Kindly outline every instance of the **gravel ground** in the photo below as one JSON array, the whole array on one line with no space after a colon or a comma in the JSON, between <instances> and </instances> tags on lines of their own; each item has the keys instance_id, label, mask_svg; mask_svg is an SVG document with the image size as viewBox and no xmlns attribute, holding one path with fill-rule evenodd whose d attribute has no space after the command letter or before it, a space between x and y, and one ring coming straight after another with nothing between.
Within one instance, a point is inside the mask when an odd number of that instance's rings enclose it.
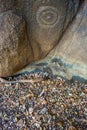
<instances>
[{"instance_id":1,"label":"gravel ground","mask_svg":"<svg viewBox=\"0 0 87 130\"><path fill-rule=\"evenodd\" d=\"M1 80L0 85L0 130L87 130L87 84L83 83L80 83L76 81L72 83L68 83L64 80L58 77L54 78L56 79L50 77L50 75L45 73L44 75L41 73L34 73L30 74L24 74L20 76L20 75L16 77L10 77L5 80Z\"/></svg>"}]
</instances>

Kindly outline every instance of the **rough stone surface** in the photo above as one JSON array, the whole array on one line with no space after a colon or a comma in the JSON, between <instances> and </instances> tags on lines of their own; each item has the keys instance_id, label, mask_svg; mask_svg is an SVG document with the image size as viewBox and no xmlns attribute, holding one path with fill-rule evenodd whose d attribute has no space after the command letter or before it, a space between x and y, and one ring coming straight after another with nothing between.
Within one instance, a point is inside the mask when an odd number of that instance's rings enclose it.
<instances>
[{"instance_id":1,"label":"rough stone surface","mask_svg":"<svg viewBox=\"0 0 87 130\"><path fill-rule=\"evenodd\" d=\"M81 8L80 6L81 10L72 24L69 28L65 34L65 30L68 26L76 14L79 6L79 0L61 0L63 1L55 0L36 0L38 1L32 0L0 0L0 76L5 77L13 74L24 67L26 65L33 61L38 60L44 57L53 49L53 51L49 54L47 58L47 62L51 61L50 62L49 65L53 66L54 65L50 63L54 63L55 59L59 62L60 61L63 65L59 67L56 64L55 66L50 68L55 74L59 70L64 70L64 72L68 71L69 76L65 76L71 78L73 74L74 75L79 75L85 77L86 73L86 54L87 50L86 37L86 28L87 14L86 7L87 3L86 0L84 0L84 10L82 6ZM72 64L74 65L73 69L71 68ZM56 50L52 48L56 46ZM64 35L63 40L62 38L63 34ZM68 74L64 73L64 76ZM76 63L77 59L79 61ZM59 43L60 38L61 40ZM57 74L61 75L60 73ZM67 68L66 66L67 63ZM56 71L55 70L56 67Z\"/></svg>"},{"instance_id":2,"label":"rough stone surface","mask_svg":"<svg viewBox=\"0 0 87 130\"><path fill-rule=\"evenodd\" d=\"M0 13L10 10L13 10L15 6L16 3L15 0L0 0Z\"/></svg>"},{"instance_id":3,"label":"rough stone surface","mask_svg":"<svg viewBox=\"0 0 87 130\"><path fill-rule=\"evenodd\" d=\"M64 35L57 46L51 51L45 59L35 63L28 69L27 67L26 70L26 71L32 69L32 71L34 71L38 69L42 71L48 71L53 74L56 75L58 75L68 79L77 79L81 80L86 79L87 81L87 1L85 0L83 4L81 6L79 10L77 15L66 31Z\"/></svg>"},{"instance_id":4,"label":"rough stone surface","mask_svg":"<svg viewBox=\"0 0 87 130\"><path fill-rule=\"evenodd\" d=\"M24 67L26 63L32 59L29 60L29 57L32 58L32 54L30 57L28 52L29 50L30 52L30 48L26 41L27 40L26 33L26 29L24 20L20 17L11 11L7 11L9 12L4 13L1 15L0 16L0 75L3 76L8 76L12 74L18 70Z\"/></svg>"}]
</instances>

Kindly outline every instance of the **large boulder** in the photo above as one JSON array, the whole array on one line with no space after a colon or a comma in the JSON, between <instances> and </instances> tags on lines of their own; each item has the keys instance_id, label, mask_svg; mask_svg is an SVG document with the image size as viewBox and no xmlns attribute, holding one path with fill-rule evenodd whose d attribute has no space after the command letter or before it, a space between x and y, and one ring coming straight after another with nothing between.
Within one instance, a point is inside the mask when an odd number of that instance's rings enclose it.
<instances>
[{"instance_id":1,"label":"large boulder","mask_svg":"<svg viewBox=\"0 0 87 130\"><path fill-rule=\"evenodd\" d=\"M72 73L70 67L69 69L68 64L71 66L78 59L79 65L77 66L87 65L86 62L80 62L86 54L86 51L84 54L84 48L80 53L79 48L82 47L87 48L84 42L83 47L82 45L83 39L82 41L80 36L79 41L77 43L77 38L81 35L75 30L77 26L78 27L79 20L83 20L80 22L83 23L84 19L83 9L80 6L81 1L79 0L64 0L60 1L56 0L41 0L37 1L33 0L15 0L0 0L0 76L5 77L13 74L24 67L26 65L32 62L40 59L44 57L53 49L53 51L49 54L47 58L47 62L50 61L50 64L57 59L57 61L62 61L62 62L65 66L63 66L64 69L67 65L67 71L71 71L67 74L70 75L75 75L79 74L75 70L74 74ZM81 8L82 18L80 14L80 12L77 16L76 21L70 25L69 29L65 32L66 29L77 13L79 7ZM70 40L76 38L74 41L73 46L72 44L68 44ZM77 50L78 54L81 57L76 59L76 55L74 56ZM85 9L87 4L86 0L84 1L85 5ZM68 48L67 46L72 49L68 52ZM55 65L56 69L56 70L60 70ZM84 73L81 73L81 76L82 74L84 78ZM52 48L56 47L56 50ZM52 71L55 73L58 71ZM76 33L74 35L74 30ZM62 38L63 34L64 36L62 40ZM76 42L77 46L75 45L74 45ZM62 70L62 65L60 67ZM85 21L85 26L86 26L86 22ZM74 51L75 47L76 46L76 51L75 49ZM78 32L81 32L81 28L80 31ZM66 50L67 54L65 52ZM52 67L51 70L53 69ZM86 31L86 27L85 28Z\"/></svg>"},{"instance_id":2,"label":"large boulder","mask_svg":"<svg viewBox=\"0 0 87 130\"><path fill-rule=\"evenodd\" d=\"M34 60L37 60L46 56L50 51L51 50L58 44L58 42L62 36L65 30L68 25L72 20L72 18L76 15L79 5L79 0L44 0L24 0L19 1L17 6L16 6L18 11L21 12L22 12L23 15L25 20L26 20L27 26L28 37L33 50Z\"/></svg>"},{"instance_id":3,"label":"large boulder","mask_svg":"<svg viewBox=\"0 0 87 130\"><path fill-rule=\"evenodd\" d=\"M87 81L87 1L85 0L81 6L80 7L77 15L74 19L73 21L68 28L57 46L51 51L45 59L38 62L36 62L30 67L25 69L25 70L30 72L31 70L29 69L32 69L32 71L35 71L36 69L44 71L48 71L54 75L58 75L70 80L71 79L75 80L75 79L79 80L83 80L83 79Z\"/></svg>"},{"instance_id":4,"label":"large boulder","mask_svg":"<svg viewBox=\"0 0 87 130\"><path fill-rule=\"evenodd\" d=\"M25 21L22 19L23 18L17 15L14 13L12 11L4 12L2 15L0 15L0 76L9 76L9 75L12 75L14 72L17 72L19 69L22 69L29 62L31 61L32 58L32 53L30 49L29 44L28 45L27 34L26 34L26 26L25 26ZM28 53L28 51L31 52L31 53ZM31 55L28 55L31 54Z\"/></svg>"}]
</instances>

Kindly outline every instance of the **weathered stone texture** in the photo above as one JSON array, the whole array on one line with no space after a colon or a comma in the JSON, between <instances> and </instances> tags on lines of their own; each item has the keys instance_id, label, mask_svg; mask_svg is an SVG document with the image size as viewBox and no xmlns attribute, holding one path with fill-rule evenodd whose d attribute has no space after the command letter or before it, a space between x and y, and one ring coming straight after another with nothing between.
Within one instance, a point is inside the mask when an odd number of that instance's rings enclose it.
<instances>
[{"instance_id":1,"label":"weathered stone texture","mask_svg":"<svg viewBox=\"0 0 87 130\"><path fill-rule=\"evenodd\" d=\"M43 64L44 65L46 72L48 69L50 70L52 74L61 76L70 80L71 79L79 79L79 80L83 79L87 80L87 1L85 0L83 4L81 6L79 10L77 15L66 31L59 43L48 55L45 59L32 65L33 66L33 70L31 66L31 68L34 72L34 70L39 68L39 70L44 70L43 66L38 66ZM30 71L29 68L26 68L27 71ZM35 69L34 68L35 66Z\"/></svg>"},{"instance_id":2,"label":"weathered stone texture","mask_svg":"<svg viewBox=\"0 0 87 130\"><path fill-rule=\"evenodd\" d=\"M0 0L0 76L1 76L5 77L13 74L24 67L26 65L32 62L40 59L44 57L49 53L48 57L42 62L48 62L48 66L54 66L49 68L55 73L53 74L58 74L69 79L73 76L78 76L78 75L84 78L86 78L87 72L87 57L87 5L87 1L85 0L82 2L83 4L80 8L78 4L82 1L78 0L26 0ZM79 11L77 14L78 6L79 7ZM76 19L74 17L77 13ZM54 60L56 64L57 63L58 64L54 65ZM70 23L72 20L73 19L72 25L71 23ZM67 30L65 29L68 28Z\"/></svg>"},{"instance_id":3,"label":"weathered stone texture","mask_svg":"<svg viewBox=\"0 0 87 130\"><path fill-rule=\"evenodd\" d=\"M5 12L9 10L13 10L16 4L16 1L14 0L0 0L0 13Z\"/></svg>"},{"instance_id":4,"label":"weathered stone texture","mask_svg":"<svg viewBox=\"0 0 87 130\"><path fill-rule=\"evenodd\" d=\"M30 51L30 48L28 44L27 45L26 29L25 22L22 18L11 11L9 11L0 16L0 75L3 76L7 76L12 74L23 67L27 64L28 60L28 58L30 62L31 58L29 59L29 53L26 52ZM31 56L32 58L32 55Z\"/></svg>"}]
</instances>

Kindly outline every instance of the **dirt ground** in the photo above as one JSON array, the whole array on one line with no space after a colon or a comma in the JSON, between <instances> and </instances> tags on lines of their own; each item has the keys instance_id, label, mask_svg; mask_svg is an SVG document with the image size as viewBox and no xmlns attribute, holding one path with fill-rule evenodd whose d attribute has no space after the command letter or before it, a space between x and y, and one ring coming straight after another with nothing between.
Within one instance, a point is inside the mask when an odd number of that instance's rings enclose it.
<instances>
[{"instance_id":1,"label":"dirt ground","mask_svg":"<svg viewBox=\"0 0 87 130\"><path fill-rule=\"evenodd\" d=\"M87 84L78 82L77 81L71 82L67 82L59 77L53 78L48 74L47 73L41 74L43 73L33 73L29 74L26 74L20 75L16 77L11 77L4 79L0 79L0 130L87 130Z\"/></svg>"}]
</instances>

